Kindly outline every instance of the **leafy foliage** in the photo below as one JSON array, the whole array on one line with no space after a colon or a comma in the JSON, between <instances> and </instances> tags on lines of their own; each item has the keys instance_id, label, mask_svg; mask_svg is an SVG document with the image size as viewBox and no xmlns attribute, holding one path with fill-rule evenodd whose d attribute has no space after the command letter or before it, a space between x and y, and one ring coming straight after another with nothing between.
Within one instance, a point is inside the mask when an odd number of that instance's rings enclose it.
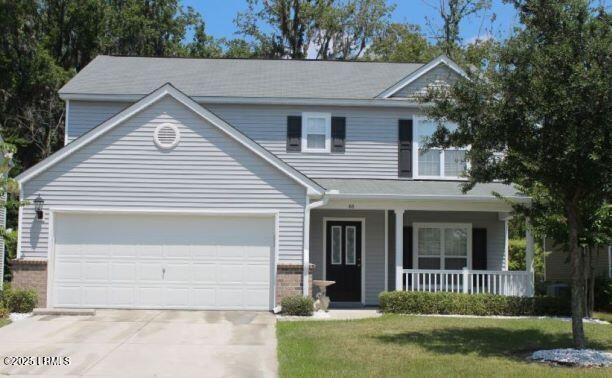
<instances>
[{"instance_id":1,"label":"leafy foliage","mask_svg":"<svg viewBox=\"0 0 612 378\"><path fill-rule=\"evenodd\" d=\"M300 295L291 296L285 297L281 300L281 306L283 314L297 316L308 316L312 315L314 307L313 299L310 297L305 297Z\"/></svg>"},{"instance_id":2,"label":"leafy foliage","mask_svg":"<svg viewBox=\"0 0 612 378\"><path fill-rule=\"evenodd\" d=\"M612 85L611 55L612 33L610 14L602 7L592 8L588 0L513 0L524 27L495 51L488 65L470 75L469 80L461 80L449 90L439 90L430 97L437 104L431 110L431 117L452 120L460 126L452 133L442 126L436 132L431 144L445 147L471 145L468 155L471 165L465 190L469 190L477 182L499 181L516 184L534 199L532 208L515 207L520 211L530 216L537 231L569 246L573 276L572 294L574 339L577 347L584 347L582 320L584 309L584 260L578 244L592 240L612 239L612 220L609 199L612 192L612 159L610 155L611 111L610 89Z\"/></svg>"},{"instance_id":3,"label":"leafy foliage","mask_svg":"<svg viewBox=\"0 0 612 378\"><path fill-rule=\"evenodd\" d=\"M425 292L394 291L381 293L379 297L381 311L387 313L418 314L447 314L470 315L496 315L517 316L566 315L570 314L569 302L563 298L547 297L512 297L489 294L473 294L438 292L433 293Z\"/></svg>"},{"instance_id":4,"label":"leafy foliage","mask_svg":"<svg viewBox=\"0 0 612 378\"><path fill-rule=\"evenodd\" d=\"M383 0L324 0L320 1L304 0L273 0L269 1L247 0L248 9L238 14L236 24L240 33L256 41L263 56L268 57L302 59L307 57L311 48L317 59L332 59L351 60L360 58L374 37L384 30L388 24L394 6L389 5Z\"/></svg>"},{"instance_id":5,"label":"leafy foliage","mask_svg":"<svg viewBox=\"0 0 612 378\"><path fill-rule=\"evenodd\" d=\"M38 301L38 297L36 291L32 289L12 289L9 285L5 285L4 289L2 292L2 307L6 308L9 312L24 313L29 313L35 308Z\"/></svg>"}]
</instances>

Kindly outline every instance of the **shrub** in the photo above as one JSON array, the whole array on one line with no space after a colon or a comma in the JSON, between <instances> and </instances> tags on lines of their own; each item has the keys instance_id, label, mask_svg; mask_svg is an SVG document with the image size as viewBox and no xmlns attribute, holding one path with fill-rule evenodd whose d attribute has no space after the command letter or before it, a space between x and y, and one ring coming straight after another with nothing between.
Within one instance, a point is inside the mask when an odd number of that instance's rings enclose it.
<instances>
[{"instance_id":1,"label":"shrub","mask_svg":"<svg viewBox=\"0 0 612 378\"><path fill-rule=\"evenodd\" d=\"M312 298L298 295L286 297L281 300L281 306L283 314L298 316L308 316L312 315L313 311L313 302Z\"/></svg>"},{"instance_id":2,"label":"shrub","mask_svg":"<svg viewBox=\"0 0 612 378\"><path fill-rule=\"evenodd\" d=\"M0 307L0 320L8 317L9 316L9 312L6 308Z\"/></svg>"},{"instance_id":3,"label":"shrub","mask_svg":"<svg viewBox=\"0 0 612 378\"><path fill-rule=\"evenodd\" d=\"M513 316L570 315L569 302L561 298L545 297L511 297L489 294L471 294L438 292L434 293L426 292L406 292L396 291L381 293L379 297L381 311L385 313L420 314L447 314L470 315L498 315Z\"/></svg>"},{"instance_id":4,"label":"shrub","mask_svg":"<svg viewBox=\"0 0 612 378\"><path fill-rule=\"evenodd\" d=\"M608 279L604 277L599 277L595 279L594 286L594 296L595 302L594 304L595 310L606 311L612 311L612 280Z\"/></svg>"},{"instance_id":5,"label":"shrub","mask_svg":"<svg viewBox=\"0 0 612 378\"><path fill-rule=\"evenodd\" d=\"M9 312L26 313L30 312L36 307L37 301L37 293L32 289L20 289L16 290L6 286L2 294L2 299L3 305Z\"/></svg>"}]
</instances>

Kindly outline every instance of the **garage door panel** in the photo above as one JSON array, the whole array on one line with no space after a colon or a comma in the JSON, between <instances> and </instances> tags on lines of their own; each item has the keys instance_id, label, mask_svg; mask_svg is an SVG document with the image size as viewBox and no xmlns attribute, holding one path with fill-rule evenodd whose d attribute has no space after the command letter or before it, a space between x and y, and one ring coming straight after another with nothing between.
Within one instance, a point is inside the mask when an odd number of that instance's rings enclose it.
<instances>
[{"instance_id":1,"label":"garage door panel","mask_svg":"<svg viewBox=\"0 0 612 378\"><path fill-rule=\"evenodd\" d=\"M82 298L81 287L79 286L63 285L60 287L56 288L54 293L56 298L59 302L68 306L78 306L81 302Z\"/></svg>"},{"instance_id":2,"label":"garage door panel","mask_svg":"<svg viewBox=\"0 0 612 378\"><path fill-rule=\"evenodd\" d=\"M94 305L97 303L101 303L108 304L108 296L109 288L105 286L83 286L82 289L83 304L90 306Z\"/></svg>"},{"instance_id":3,"label":"garage door panel","mask_svg":"<svg viewBox=\"0 0 612 378\"><path fill-rule=\"evenodd\" d=\"M54 227L55 233L54 267L52 301L55 306L80 307L245 309L270 309L272 265L273 261L274 223L273 218L250 218L235 216L215 217L211 216L111 214L56 214Z\"/></svg>"},{"instance_id":4,"label":"garage door panel","mask_svg":"<svg viewBox=\"0 0 612 378\"><path fill-rule=\"evenodd\" d=\"M137 264L134 262L112 262L110 265L110 282L118 282L131 283L135 282Z\"/></svg>"}]
</instances>

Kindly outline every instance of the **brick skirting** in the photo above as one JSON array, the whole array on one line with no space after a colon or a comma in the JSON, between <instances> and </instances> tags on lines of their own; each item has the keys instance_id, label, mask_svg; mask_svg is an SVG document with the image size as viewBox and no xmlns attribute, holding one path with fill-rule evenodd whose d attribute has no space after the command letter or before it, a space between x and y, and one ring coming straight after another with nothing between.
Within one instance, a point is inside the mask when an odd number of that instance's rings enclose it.
<instances>
[{"instance_id":1,"label":"brick skirting","mask_svg":"<svg viewBox=\"0 0 612 378\"><path fill-rule=\"evenodd\" d=\"M288 296L299 295L303 294L302 288L303 276L303 266L300 264L277 264L276 291L276 305L280 305L281 299ZM309 269L309 280L308 284L309 288L309 293L312 294L312 274L315 268L315 264L310 264Z\"/></svg>"},{"instance_id":2,"label":"brick skirting","mask_svg":"<svg viewBox=\"0 0 612 378\"><path fill-rule=\"evenodd\" d=\"M10 261L12 276L11 287L17 289L34 289L38 295L38 300L37 307L46 307L47 289L47 260L32 260L18 259Z\"/></svg>"},{"instance_id":3,"label":"brick skirting","mask_svg":"<svg viewBox=\"0 0 612 378\"><path fill-rule=\"evenodd\" d=\"M12 287L18 289L34 289L38 294L38 302L37 307L46 307L47 287L47 260L12 260L10 263L13 276L11 283ZM279 305L282 298L287 296L298 295L302 295L303 268L301 264L277 264L277 270L276 293L276 304ZM311 264L309 270L309 291L312 295L312 276L315 266Z\"/></svg>"}]
</instances>

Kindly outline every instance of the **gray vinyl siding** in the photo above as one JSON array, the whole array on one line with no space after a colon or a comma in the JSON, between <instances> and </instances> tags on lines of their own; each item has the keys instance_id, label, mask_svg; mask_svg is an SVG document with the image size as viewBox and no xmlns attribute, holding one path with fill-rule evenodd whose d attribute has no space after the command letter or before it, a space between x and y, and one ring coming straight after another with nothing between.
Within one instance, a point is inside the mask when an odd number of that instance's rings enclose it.
<instances>
[{"instance_id":1,"label":"gray vinyl siding","mask_svg":"<svg viewBox=\"0 0 612 378\"><path fill-rule=\"evenodd\" d=\"M293 106L202 104L209 110L306 175L312 178L353 178L398 179L398 119L409 118L414 114L411 110L395 108L321 107ZM287 116L313 112L329 112L333 116L346 117L346 148L344 153L286 153ZM101 102L97 103L70 101L69 132L72 139L94 127L125 107L128 103L111 103Z\"/></svg>"},{"instance_id":2,"label":"gray vinyl siding","mask_svg":"<svg viewBox=\"0 0 612 378\"><path fill-rule=\"evenodd\" d=\"M546 281L571 282L571 268L569 258L569 253L563 245L554 243L551 239L546 239L544 247L545 255L545 262L544 272ZM609 246L598 246L596 247L591 247L592 257L592 265L596 277L603 277L612 278L610 275L610 265L608 251Z\"/></svg>"},{"instance_id":3,"label":"gray vinyl siding","mask_svg":"<svg viewBox=\"0 0 612 378\"><path fill-rule=\"evenodd\" d=\"M505 221L500 221L496 212L471 212L409 211L404 212L404 226L410 226L414 223L430 222L435 223L471 223L473 228L487 228L487 270L501 271L506 270L505 249ZM395 287L395 213L390 210L389 221L389 287L392 291Z\"/></svg>"},{"instance_id":4,"label":"gray vinyl siding","mask_svg":"<svg viewBox=\"0 0 612 378\"><path fill-rule=\"evenodd\" d=\"M208 209L271 209L279 211L279 262L301 263L303 250L303 215L306 198L306 189L240 144L203 120L177 101L167 97L140 112L24 184L23 189L24 199L32 201L39 192L44 199L46 208L71 206L139 208L177 208L189 210ZM33 205L22 208L21 253L23 258L47 258L48 236L48 212L42 222L34 220ZM153 142L153 133L156 126L163 122L175 124L180 129L181 141L173 150L159 150Z\"/></svg>"},{"instance_id":5,"label":"gray vinyl siding","mask_svg":"<svg viewBox=\"0 0 612 378\"><path fill-rule=\"evenodd\" d=\"M414 98L426 94L430 85L454 84L458 80L459 76L456 72L452 70L446 65L441 64L412 82L394 94L392 97L405 98Z\"/></svg>"},{"instance_id":6,"label":"gray vinyl siding","mask_svg":"<svg viewBox=\"0 0 612 378\"><path fill-rule=\"evenodd\" d=\"M353 178L398 179L397 159L398 155L398 119L409 118L412 114L410 110L400 109L388 109L337 107L317 107L208 105L207 108L240 130L288 163L306 175L313 178ZM301 115L302 112L329 112L332 116L346 117L346 147L344 153L286 153L286 132L288 115Z\"/></svg>"},{"instance_id":7,"label":"gray vinyl siding","mask_svg":"<svg viewBox=\"0 0 612 378\"><path fill-rule=\"evenodd\" d=\"M69 103L67 119L68 119L68 126L66 134L67 140L69 142L84 134L121 111L131 104L130 102L84 101L70 100Z\"/></svg>"},{"instance_id":8,"label":"gray vinyl siding","mask_svg":"<svg viewBox=\"0 0 612 378\"><path fill-rule=\"evenodd\" d=\"M366 305L374 305L378 304L378 294L386 289L384 284L385 264L385 253L384 210L364 210L360 211L342 210L321 210L312 210L311 215L310 238L310 262L316 266L313 275L313 279L324 279L323 275L324 231L324 218L365 218L365 232L361 231L365 238L365 251L362 251L362 267L365 267L365 301Z\"/></svg>"}]
</instances>

